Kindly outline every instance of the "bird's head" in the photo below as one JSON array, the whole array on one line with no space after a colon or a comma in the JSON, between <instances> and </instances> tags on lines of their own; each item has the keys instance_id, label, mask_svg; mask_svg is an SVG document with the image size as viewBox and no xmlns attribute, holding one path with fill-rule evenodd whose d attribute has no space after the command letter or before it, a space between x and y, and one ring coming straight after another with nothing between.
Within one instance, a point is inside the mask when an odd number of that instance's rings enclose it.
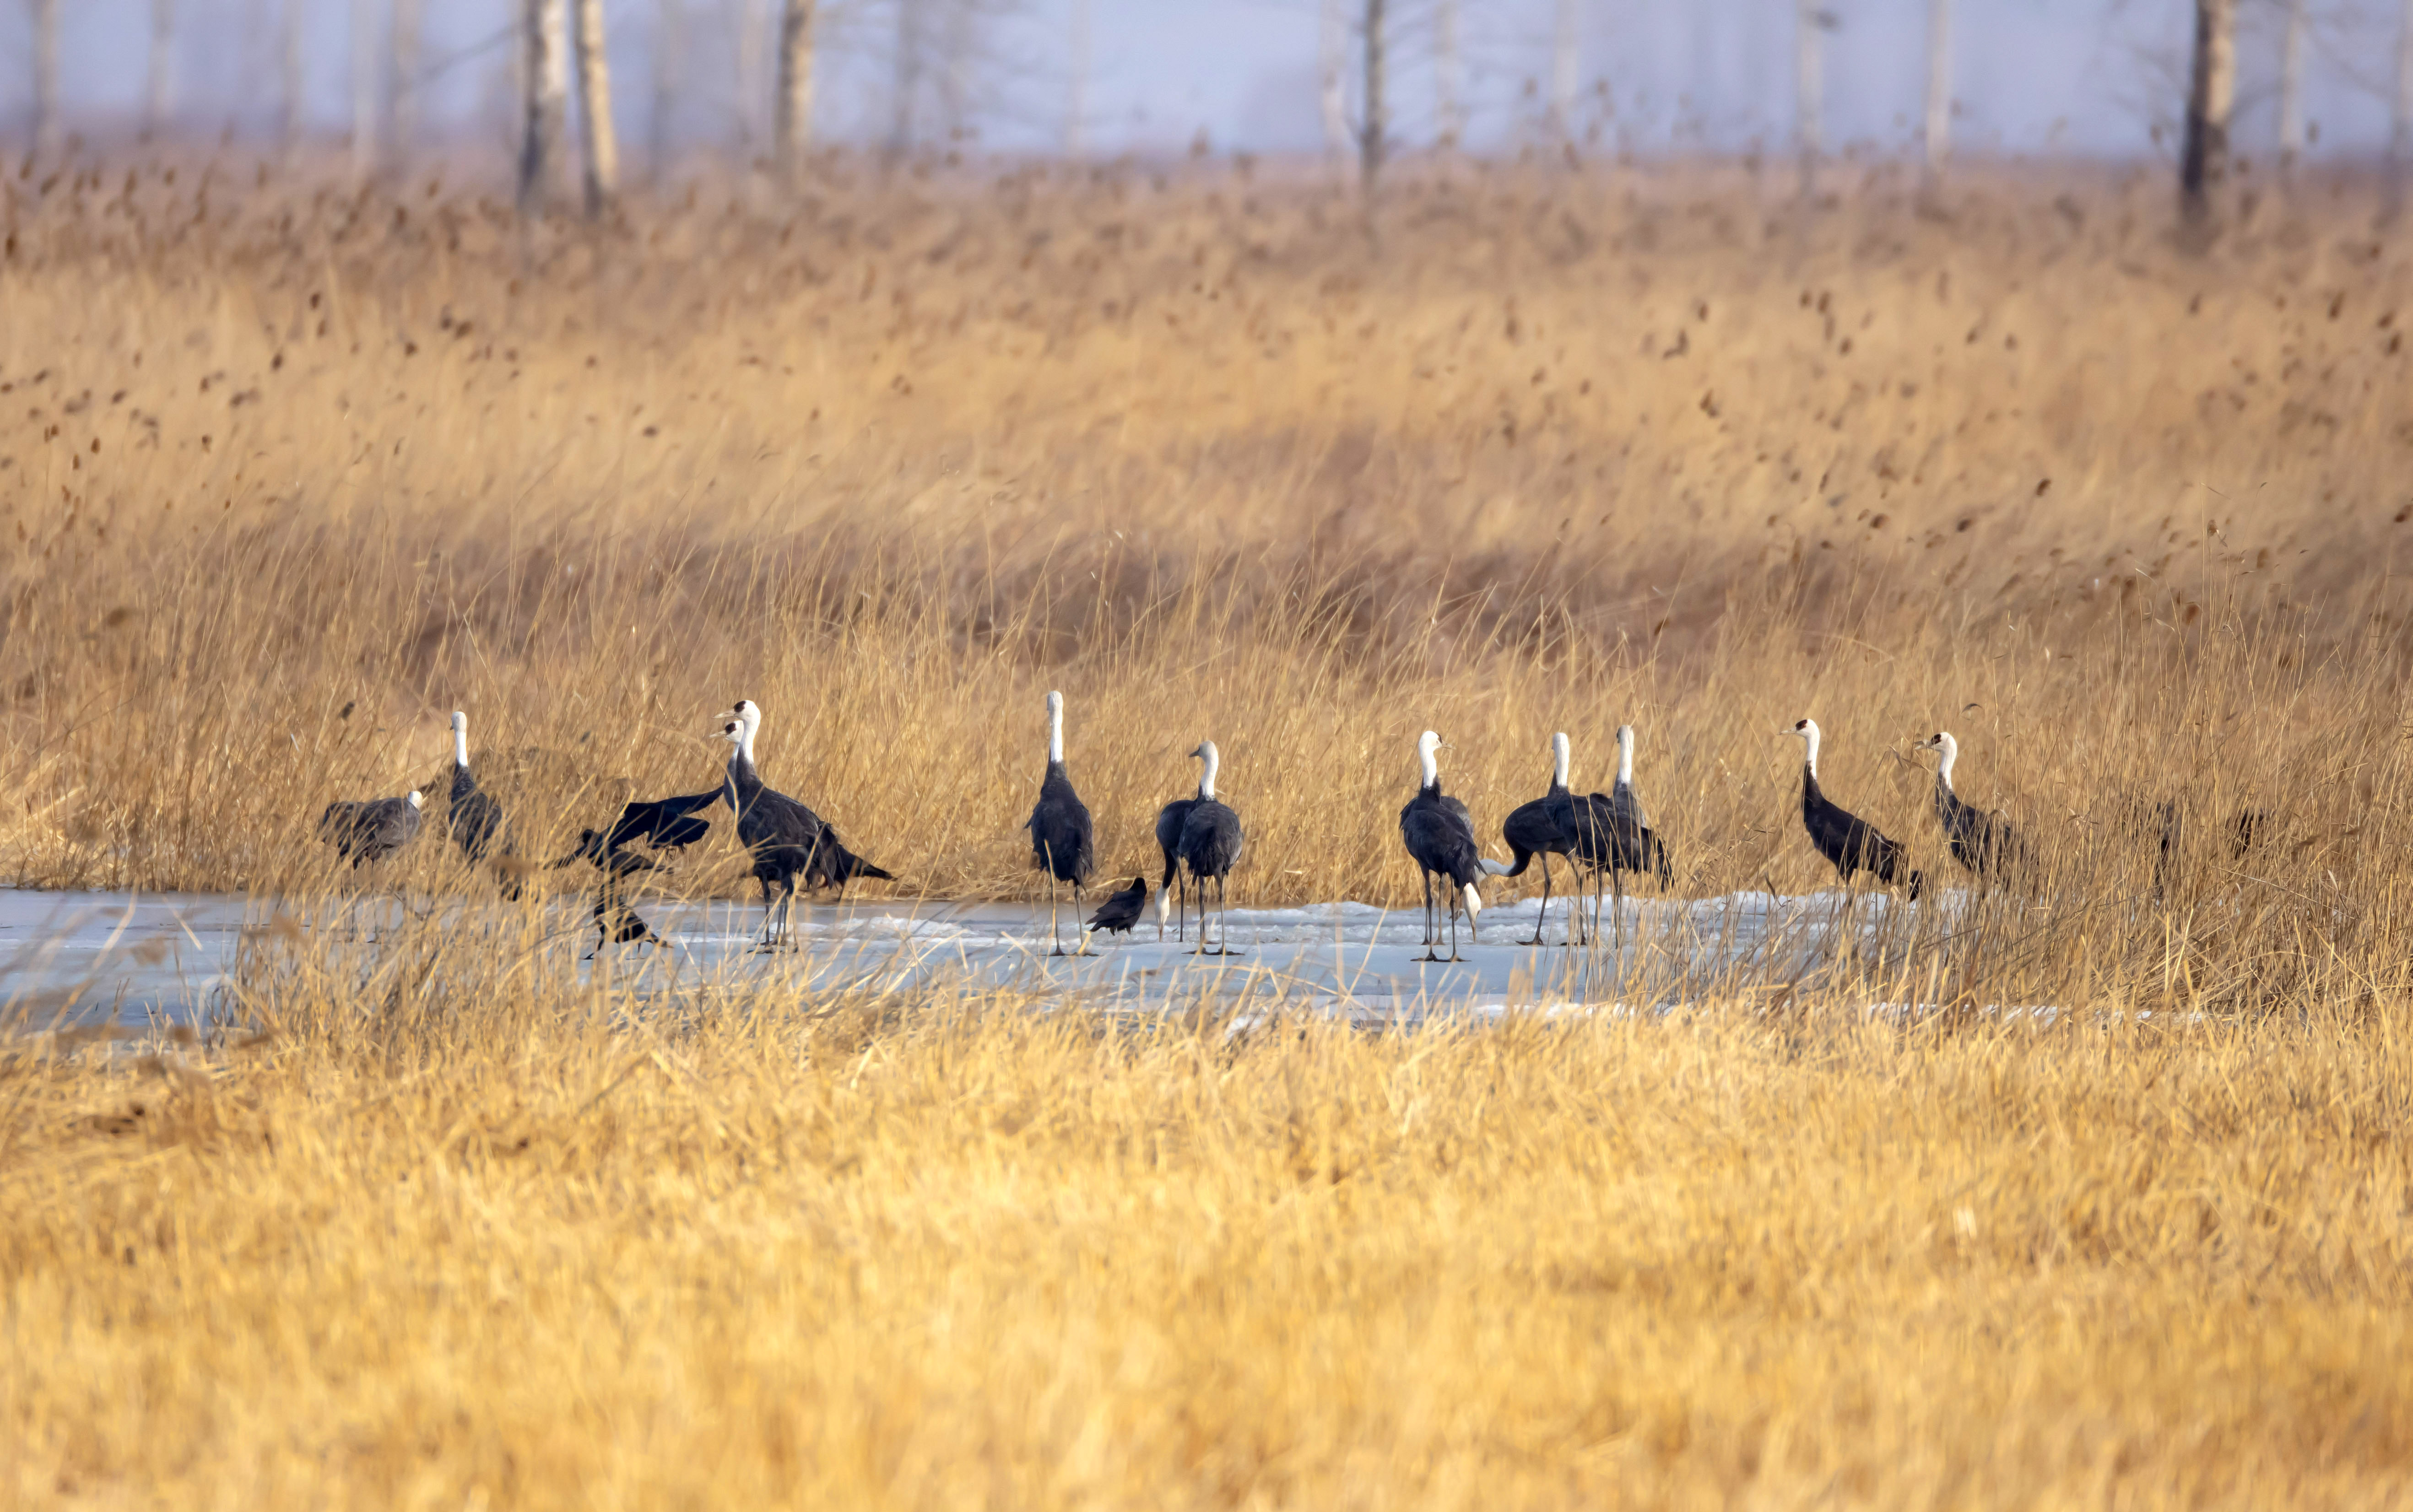
<instances>
[{"instance_id":1,"label":"bird's head","mask_svg":"<svg viewBox=\"0 0 2413 1512\"><path fill-rule=\"evenodd\" d=\"M1788 733L1806 741L1815 738L1820 731L1813 719L1804 719L1798 721Z\"/></svg>"},{"instance_id":2,"label":"bird's head","mask_svg":"<svg viewBox=\"0 0 2413 1512\"><path fill-rule=\"evenodd\" d=\"M411 808L418 809L423 807L423 798L422 793L415 789L407 793L405 800Z\"/></svg>"},{"instance_id":3,"label":"bird's head","mask_svg":"<svg viewBox=\"0 0 2413 1512\"><path fill-rule=\"evenodd\" d=\"M1427 730L1419 735L1416 748L1420 756L1429 757L1438 750L1446 748L1435 731Z\"/></svg>"},{"instance_id":4,"label":"bird's head","mask_svg":"<svg viewBox=\"0 0 2413 1512\"><path fill-rule=\"evenodd\" d=\"M459 734L466 732L467 722L466 713L457 710L451 713L451 727L454 733Z\"/></svg>"}]
</instances>

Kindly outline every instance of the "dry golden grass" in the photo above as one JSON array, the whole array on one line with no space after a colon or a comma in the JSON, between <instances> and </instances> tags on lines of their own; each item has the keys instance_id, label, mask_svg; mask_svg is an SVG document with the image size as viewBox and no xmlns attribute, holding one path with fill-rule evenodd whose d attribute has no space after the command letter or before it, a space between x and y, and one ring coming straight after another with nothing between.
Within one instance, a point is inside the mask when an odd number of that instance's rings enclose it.
<instances>
[{"instance_id":1,"label":"dry golden grass","mask_svg":"<svg viewBox=\"0 0 2413 1512\"><path fill-rule=\"evenodd\" d=\"M719 1012L682 1028L604 1027L589 1004L482 1001L470 1027L277 1044L155 1070L21 1058L8 1068L0 1180L9 1346L0 1374L0 1474L24 1505L1166 1506L2400 1506L2413 1475L2406 1090L2413 1081L2401 1018L2222 1025L1889 1029L1823 1015L1759 1021L1727 1004L1664 1021L1536 1022L1374 1036L1306 1021L1226 1039L1220 1025L1114 1026L1008 1002L884 1016L848 1003Z\"/></svg>"},{"instance_id":2,"label":"dry golden grass","mask_svg":"<svg viewBox=\"0 0 2413 1512\"><path fill-rule=\"evenodd\" d=\"M1357 1035L1324 1024L1114 1023L1008 1000L703 1001L677 1015L529 971L536 905L477 939L407 931L365 983L270 946L246 986L265 1044L123 1049L23 1038L0 1066L0 1482L27 1503L1075 1505L2401 1505L2406 1481L2406 1013L2413 956L2405 597L2391 564L2413 517L2403 323L2413 263L2346 188L2263 202L2208 257L2175 252L2160 183L1975 177L1929 215L1882 170L1807 223L1765 208L1740 174L1435 170L1389 202L1380 260L1321 186L1273 171L880 178L833 162L799 206L701 185L605 229L534 226L441 183L347 193L187 160L5 184L0 331L0 860L24 882L286 890L313 902L343 880L309 829L325 802L435 781L457 706L531 853L558 846L622 791L692 791L718 779L711 717L741 695L764 704L763 766L921 893L1018 892L1048 686L1071 698L1071 759L1113 873L1151 861L1148 823L1211 735L1251 838L1234 902L1413 896L1393 821L1425 726L1486 831L1544 783L1551 731L1575 736L1579 784L1604 787L1615 725L1642 728L1641 781L1688 894L1825 884L1797 823L1795 718L1825 724L1827 786L1950 876L1910 739L1955 729L1964 795L2008 810L2049 855L2045 881L1801 991L1739 991L1671 1017ZM425 840L383 882L482 889ZM2155 897L2156 804L2187 811L2184 867ZM1862 1022L1870 1001L1951 1004L1915 1027ZM2249 853L2222 838L2239 808L2272 816ZM728 843L682 886L740 881ZM1972 1009L2059 1003L2051 1028Z\"/></svg>"}]
</instances>

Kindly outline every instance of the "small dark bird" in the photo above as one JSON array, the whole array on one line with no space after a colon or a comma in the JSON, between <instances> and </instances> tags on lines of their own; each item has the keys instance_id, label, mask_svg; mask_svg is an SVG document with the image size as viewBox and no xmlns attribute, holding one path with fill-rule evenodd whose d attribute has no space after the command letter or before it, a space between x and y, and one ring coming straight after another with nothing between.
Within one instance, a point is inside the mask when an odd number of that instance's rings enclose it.
<instances>
[{"instance_id":1,"label":"small dark bird","mask_svg":"<svg viewBox=\"0 0 2413 1512\"><path fill-rule=\"evenodd\" d=\"M762 783L751 752L762 717L760 709L749 700L739 700L722 735L733 746L723 795L736 815L737 836L754 852L753 875L762 889L766 950L784 941L799 879L809 888L835 886L842 902L846 883L859 878L892 880L894 875L847 850L835 830L804 804ZM783 887L777 909L778 931L774 934L773 884Z\"/></svg>"},{"instance_id":2,"label":"small dark bird","mask_svg":"<svg viewBox=\"0 0 2413 1512\"><path fill-rule=\"evenodd\" d=\"M1552 889L1551 855L1574 856L1577 826L1590 818L1589 800L1579 800L1568 792L1570 748L1568 737L1562 732L1552 736L1553 776L1546 795L1515 808L1503 822L1503 836L1511 852L1513 865L1502 869L1486 865L1496 876L1510 877L1521 876L1537 854L1541 859L1545 876L1542 901L1534 936L1521 943L1539 946ZM1567 943L1575 943L1583 922L1580 905L1571 901Z\"/></svg>"},{"instance_id":3,"label":"small dark bird","mask_svg":"<svg viewBox=\"0 0 2413 1512\"><path fill-rule=\"evenodd\" d=\"M1983 880L1997 881L2028 869L2030 857L2027 849L2006 817L1978 810L1959 797L1951 780L1958 752L1957 740L1947 732L1938 731L1913 749L1936 750L1940 756L1933 799L1936 813L1947 836L1952 854L1965 869Z\"/></svg>"},{"instance_id":4,"label":"small dark bird","mask_svg":"<svg viewBox=\"0 0 2413 1512\"><path fill-rule=\"evenodd\" d=\"M1049 734L1048 759L1039 798L1027 824L1031 838L1033 868L1046 872L1049 880L1052 956L1062 956L1058 911L1058 886L1065 882L1072 886L1076 918L1082 907L1082 892L1094 875L1095 863L1091 817L1072 785L1063 758L1063 701L1060 692L1051 690L1046 696Z\"/></svg>"},{"instance_id":5,"label":"small dark bird","mask_svg":"<svg viewBox=\"0 0 2413 1512\"><path fill-rule=\"evenodd\" d=\"M1437 962L1438 922L1434 912L1433 876L1445 876L1451 884L1449 913L1453 961L1458 960L1456 929L1459 896L1463 896L1471 934L1479 945L1478 917L1483 906L1476 882L1485 870L1471 821L1463 805L1441 793L1435 752L1442 745L1436 732L1425 731L1416 742L1422 781L1418 792L1399 812L1402 841L1423 875L1429 954L1421 960Z\"/></svg>"},{"instance_id":6,"label":"small dark bird","mask_svg":"<svg viewBox=\"0 0 2413 1512\"><path fill-rule=\"evenodd\" d=\"M322 814L318 834L356 867L364 863L381 861L401 849L416 836L422 824L423 798L417 789L402 796L331 803Z\"/></svg>"},{"instance_id":7,"label":"small dark bird","mask_svg":"<svg viewBox=\"0 0 2413 1512\"><path fill-rule=\"evenodd\" d=\"M606 943L643 942L667 944L625 900L624 886L629 877L661 868L661 863L633 847L645 846L658 851L678 852L706 837L710 823L695 816L697 811L723 799L722 788L699 793L625 805L608 829L584 829L578 848L548 866L551 870L585 859L602 874L593 913L599 931L598 951Z\"/></svg>"},{"instance_id":8,"label":"small dark bird","mask_svg":"<svg viewBox=\"0 0 2413 1512\"><path fill-rule=\"evenodd\" d=\"M1112 893L1087 923L1089 929L1128 934L1145 914L1149 889L1144 876L1135 877L1130 888Z\"/></svg>"},{"instance_id":9,"label":"small dark bird","mask_svg":"<svg viewBox=\"0 0 2413 1512\"><path fill-rule=\"evenodd\" d=\"M446 822L448 833L472 866L484 864L490 855L508 856L516 850L500 803L479 788L468 761L466 713L455 710L450 719L454 740L454 761L452 772ZM521 885L515 875L508 867L500 873L504 897L516 901L521 895Z\"/></svg>"},{"instance_id":10,"label":"small dark bird","mask_svg":"<svg viewBox=\"0 0 2413 1512\"><path fill-rule=\"evenodd\" d=\"M1201 940L1196 954L1221 956L1236 954L1229 949L1227 934L1220 933L1217 950L1206 950L1206 883L1211 880L1215 885L1219 914L1225 909L1225 887L1229 873L1242 854L1244 833L1235 811L1215 797L1215 784L1221 758L1212 740L1204 742L1191 754L1204 763L1197 796L1184 816L1177 851L1196 894L1201 918Z\"/></svg>"},{"instance_id":11,"label":"small dark bird","mask_svg":"<svg viewBox=\"0 0 2413 1512\"><path fill-rule=\"evenodd\" d=\"M1848 885L1855 871L1869 871L1887 885L1902 882L1912 901L1918 900L1925 882L1921 874L1908 866L1905 849L1863 820L1836 806L1822 793L1816 772L1821 733L1814 722L1804 718L1790 732L1805 741L1802 808L1803 823L1816 849L1838 869L1839 879Z\"/></svg>"}]
</instances>

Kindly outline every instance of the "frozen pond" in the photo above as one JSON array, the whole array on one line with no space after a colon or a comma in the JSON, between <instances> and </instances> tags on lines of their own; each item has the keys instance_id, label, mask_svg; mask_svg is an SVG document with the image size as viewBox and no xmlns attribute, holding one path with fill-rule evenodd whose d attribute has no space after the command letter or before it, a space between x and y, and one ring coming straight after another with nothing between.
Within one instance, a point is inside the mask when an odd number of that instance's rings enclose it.
<instances>
[{"instance_id":1,"label":"frozen pond","mask_svg":"<svg viewBox=\"0 0 2413 1512\"><path fill-rule=\"evenodd\" d=\"M758 952L759 908L726 900L637 899L644 915L674 948L610 946L602 963L619 987L638 994L844 987L880 992L1015 990L1133 1011L1194 1004L1206 998L1313 1004L1368 1016L1722 996L1801 985L1836 963L1845 898L1837 891L1791 897L1751 891L1703 899L1629 898L1604 922L1610 937L1568 949L1564 900L1553 900L1544 946L1530 946L1539 905L1530 898L1486 909L1478 944L1460 923L1460 961L1425 962L1419 915L1349 902L1229 912L1230 956L1201 956L1147 919L1131 936L1092 936L1088 956L1050 956L1045 911L1016 904L871 901L796 910L792 950ZM11 1031L108 1021L189 1020L227 1007L225 986L242 951L298 950L367 965L408 931L485 929L515 941L535 938L541 969L589 979L597 965L580 959L596 940L584 898L550 898L533 918L514 905L371 898L312 908L235 896L0 892L0 1025ZM1850 905L1860 945L1947 926L1963 900L1948 895L1917 906L1863 894ZM1068 907L1064 941L1077 940Z\"/></svg>"}]
</instances>

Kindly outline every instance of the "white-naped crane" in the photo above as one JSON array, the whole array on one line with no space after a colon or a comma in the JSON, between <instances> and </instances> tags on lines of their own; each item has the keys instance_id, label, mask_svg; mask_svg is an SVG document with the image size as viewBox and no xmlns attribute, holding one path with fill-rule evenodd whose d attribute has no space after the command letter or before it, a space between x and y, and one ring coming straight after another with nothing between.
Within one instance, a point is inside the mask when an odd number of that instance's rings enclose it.
<instances>
[{"instance_id":1,"label":"white-naped crane","mask_svg":"<svg viewBox=\"0 0 2413 1512\"><path fill-rule=\"evenodd\" d=\"M1030 834L1033 868L1048 874L1052 956L1062 956L1057 893L1060 884L1071 884L1076 921L1083 906L1083 892L1095 872L1092 818L1075 791L1067 772L1064 757L1062 694L1051 689L1045 699L1048 725L1048 756L1039 797L1026 826ZM1073 955L1086 951L1085 940Z\"/></svg>"},{"instance_id":2,"label":"white-naped crane","mask_svg":"<svg viewBox=\"0 0 2413 1512\"><path fill-rule=\"evenodd\" d=\"M1437 953L1439 927L1434 912L1433 879L1436 874L1448 879L1452 961L1459 960L1456 926L1460 897L1465 902L1471 937L1479 944L1479 914L1483 907L1476 881L1487 872L1465 805L1442 793L1436 754L1442 744L1437 733L1428 730L1419 735L1416 748L1420 770L1420 788L1400 812L1400 830L1404 846L1418 866L1424 886L1428 954L1421 961L1442 961Z\"/></svg>"},{"instance_id":3,"label":"white-naped crane","mask_svg":"<svg viewBox=\"0 0 2413 1512\"><path fill-rule=\"evenodd\" d=\"M1905 885L1911 901L1918 900L1925 882L1921 873L1910 867L1905 848L1865 821L1836 805L1823 794L1817 772L1821 733L1814 721L1803 718L1789 732L1806 743L1802 792L1802 819L1814 847L1836 867L1840 880L1848 887L1854 873L1866 870L1887 885Z\"/></svg>"},{"instance_id":4,"label":"white-naped crane","mask_svg":"<svg viewBox=\"0 0 2413 1512\"><path fill-rule=\"evenodd\" d=\"M1157 896L1157 918L1160 943L1164 921L1177 907L1180 916L1177 921L1177 941L1181 940L1186 926L1186 883L1179 876L1180 846L1184 824L1198 800L1195 795L1168 803L1161 808L1155 823L1155 834L1162 857L1162 873Z\"/></svg>"},{"instance_id":5,"label":"white-naped crane","mask_svg":"<svg viewBox=\"0 0 2413 1512\"><path fill-rule=\"evenodd\" d=\"M416 788L400 796L365 800L344 800L329 804L318 823L318 836L356 868L364 864L382 861L406 846L419 833L422 821L423 795Z\"/></svg>"},{"instance_id":6,"label":"white-naped crane","mask_svg":"<svg viewBox=\"0 0 2413 1512\"><path fill-rule=\"evenodd\" d=\"M480 788L469 763L467 739L467 716L458 709L450 716L454 749L446 816L446 831L471 866L483 866L491 856L500 861L517 852L501 803ZM505 897L516 900L521 895L521 884L510 863L497 871Z\"/></svg>"},{"instance_id":7,"label":"white-naped crane","mask_svg":"<svg viewBox=\"0 0 2413 1512\"><path fill-rule=\"evenodd\" d=\"M753 744L762 719L760 708L749 700L740 699L722 734L733 747L722 794L736 816L737 837L754 854L753 875L762 889L766 951L785 941L799 880L807 889L834 885L842 903L846 883L856 879L893 880L893 874L847 850L836 829L801 802L768 787L761 779L754 762ZM774 931L773 885L783 888L777 906L778 930Z\"/></svg>"},{"instance_id":8,"label":"white-naped crane","mask_svg":"<svg viewBox=\"0 0 2413 1512\"><path fill-rule=\"evenodd\" d=\"M624 885L635 875L665 868L656 853L681 851L707 837L710 823L697 816L699 811L723 800L725 788L658 800L627 803L608 828L583 830L577 849L548 866L553 870L585 859L602 874L592 915L599 930L598 953L608 943L671 943L654 932L625 897Z\"/></svg>"},{"instance_id":9,"label":"white-naped crane","mask_svg":"<svg viewBox=\"0 0 2413 1512\"><path fill-rule=\"evenodd\" d=\"M1192 892L1195 894L1201 924L1201 937L1195 954L1213 956L1239 954L1229 949L1227 929L1219 933L1216 950L1206 950L1206 882L1215 883L1217 912L1224 914L1226 879L1243 852L1244 832L1236 812L1215 796L1221 757L1213 741L1207 739L1190 754L1203 763L1197 795L1183 813L1176 851L1177 858L1187 870Z\"/></svg>"},{"instance_id":10,"label":"white-naped crane","mask_svg":"<svg viewBox=\"0 0 2413 1512\"><path fill-rule=\"evenodd\" d=\"M1932 803L1956 861L1973 875L1986 882L1998 882L2029 869L2031 853L2006 816L1979 810L1958 796L1953 778L1959 746L1951 733L1940 731L1915 744L1914 749L1937 751L1939 760Z\"/></svg>"},{"instance_id":11,"label":"white-naped crane","mask_svg":"<svg viewBox=\"0 0 2413 1512\"><path fill-rule=\"evenodd\" d=\"M1512 865L1494 873L1503 877L1520 877L1538 855L1544 871L1544 890L1534 935L1520 943L1540 946L1552 889L1551 855L1569 856L1572 873L1577 851L1577 832L1591 823L1591 800L1569 793L1570 741L1563 732L1552 735L1553 775L1545 795L1513 808L1503 823L1503 837L1511 851ZM1577 943L1582 927L1580 898L1571 901L1567 944Z\"/></svg>"}]
</instances>

